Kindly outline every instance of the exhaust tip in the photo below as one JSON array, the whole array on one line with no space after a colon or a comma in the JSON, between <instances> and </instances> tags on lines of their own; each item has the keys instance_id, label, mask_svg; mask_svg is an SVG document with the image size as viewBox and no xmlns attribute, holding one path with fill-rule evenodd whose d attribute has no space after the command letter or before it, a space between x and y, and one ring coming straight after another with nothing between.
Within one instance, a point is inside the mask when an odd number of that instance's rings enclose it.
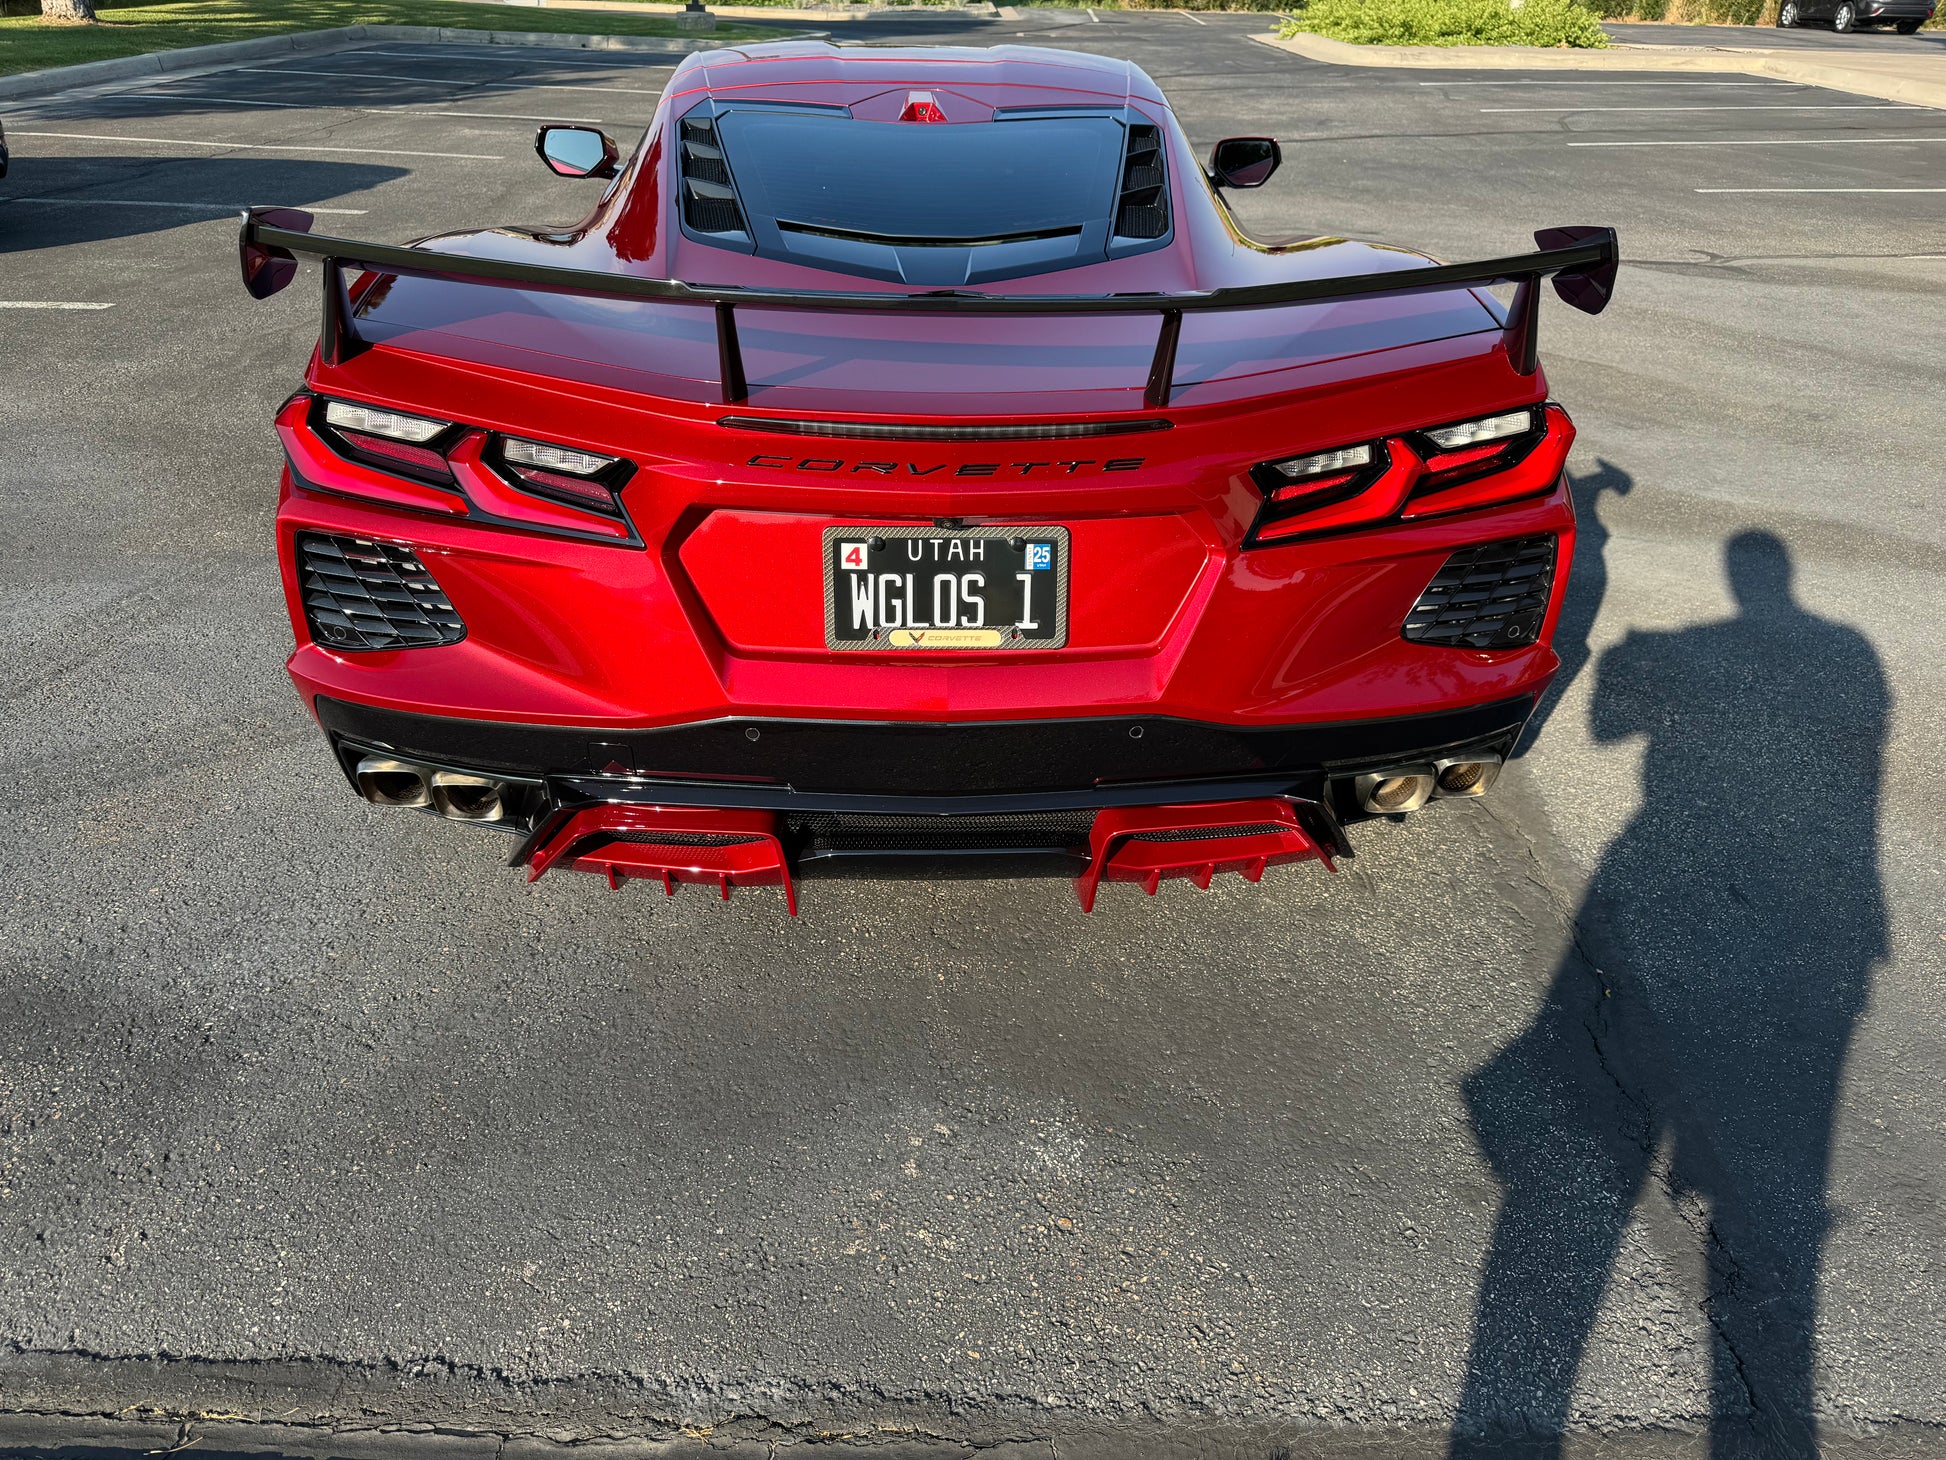
<instances>
[{"instance_id":1,"label":"exhaust tip","mask_svg":"<svg viewBox=\"0 0 1946 1460\"><path fill-rule=\"evenodd\" d=\"M432 775L430 786L431 803L444 818L470 822L496 822L505 819L507 812L504 783L489 778L439 770Z\"/></svg>"},{"instance_id":2,"label":"exhaust tip","mask_svg":"<svg viewBox=\"0 0 1946 1460\"><path fill-rule=\"evenodd\" d=\"M1436 783L1435 795L1444 798L1478 797L1486 794L1496 781L1502 765L1501 757L1490 754L1476 754L1465 758L1445 760L1435 763Z\"/></svg>"},{"instance_id":3,"label":"exhaust tip","mask_svg":"<svg viewBox=\"0 0 1946 1460\"><path fill-rule=\"evenodd\" d=\"M431 804L431 794L422 768L409 763L377 757L366 757L359 762L354 777L358 789L365 799L377 805L410 808L423 808Z\"/></svg>"},{"instance_id":4,"label":"exhaust tip","mask_svg":"<svg viewBox=\"0 0 1946 1460\"><path fill-rule=\"evenodd\" d=\"M1431 766L1411 766L1360 775L1355 781L1355 791L1360 806L1368 812L1376 814L1401 814L1415 811L1424 806L1434 793L1437 778Z\"/></svg>"}]
</instances>

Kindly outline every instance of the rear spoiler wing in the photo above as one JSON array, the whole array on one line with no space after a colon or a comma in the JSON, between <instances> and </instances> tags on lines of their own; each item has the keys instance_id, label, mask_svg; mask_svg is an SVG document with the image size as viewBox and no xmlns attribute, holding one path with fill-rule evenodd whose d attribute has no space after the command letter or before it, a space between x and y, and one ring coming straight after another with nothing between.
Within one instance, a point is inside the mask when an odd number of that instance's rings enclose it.
<instances>
[{"instance_id":1,"label":"rear spoiler wing","mask_svg":"<svg viewBox=\"0 0 1946 1460\"><path fill-rule=\"evenodd\" d=\"M714 309L723 403L734 404L749 396L735 320L738 306L842 312L1004 315L1122 314L1156 312L1161 322L1144 394L1147 407L1169 404L1183 313L1239 309L1511 283L1517 287L1504 327L1509 360L1522 376L1538 370L1538 282L1551 276L1560 299L1584 313L1599 314L1611 297L1619 260L1616 232L1608 227L1572 226L1537 231L1538 252L1471 263L1426 266L1374 274L1290 281L1197 292L1094 295L993 295L949 290L912 294L734 288L451 254L314 235L312 214L292 208L252 208L243 214L238 247L244 286L254 298L267 298L293 281L299 255L318 258L323 266L322 359L333 366L371 347L356 334L345 274L348 264L363 271L511 286L605 298L675 302Z\"/></svg>"}]
</instances>

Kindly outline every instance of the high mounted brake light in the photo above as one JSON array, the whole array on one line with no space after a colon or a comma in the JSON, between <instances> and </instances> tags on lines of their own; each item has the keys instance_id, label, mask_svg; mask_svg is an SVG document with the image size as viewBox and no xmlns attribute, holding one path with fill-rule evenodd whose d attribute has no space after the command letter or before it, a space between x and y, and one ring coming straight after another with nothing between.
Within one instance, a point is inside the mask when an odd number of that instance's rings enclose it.
<instances>
[{"instance_id":1,"label":"high mounted brake light","mask_svg":"<svg viewBox=\"0 0 1946 1460\"><path fill-rule=\"evenodd\" d=\"M899 122L944 123L948 119L937 104L931 91L909 91L906 102L898 118Z\"/></svg>"}]
</instances>

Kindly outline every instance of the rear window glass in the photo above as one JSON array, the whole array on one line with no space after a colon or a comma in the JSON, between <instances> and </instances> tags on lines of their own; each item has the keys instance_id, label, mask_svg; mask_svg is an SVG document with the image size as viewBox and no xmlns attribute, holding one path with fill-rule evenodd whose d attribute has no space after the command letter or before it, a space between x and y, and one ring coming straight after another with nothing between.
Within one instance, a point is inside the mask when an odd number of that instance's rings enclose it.
<instances>
[{"instance_id":1,"label":"rear window glass","mask_svg":"<svg viewBox=\"0 0 1946 1460\"><path fill-rule=\"evenodd\" d=\"M1109 116L1048 117L965 124L882 123L831 115L731 110L715 121L738 192L749 210L781 225L887 242L974 242L1072 231L1109 215L1115 201L1125 136L1121 122Z\"/></svg>"}]
</instances>

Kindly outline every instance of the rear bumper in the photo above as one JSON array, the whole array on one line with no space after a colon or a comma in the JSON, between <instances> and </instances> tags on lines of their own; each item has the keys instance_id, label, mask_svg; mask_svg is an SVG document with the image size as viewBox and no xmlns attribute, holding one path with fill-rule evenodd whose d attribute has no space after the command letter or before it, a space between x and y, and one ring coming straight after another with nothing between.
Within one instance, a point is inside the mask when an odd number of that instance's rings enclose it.
<instances>
[{"instance_id":1,"label":"rear bumper","mask_svg":"<svg viewBox=\"0 0 1946 1460\"><path fill-rule=\"evenodd\" d=\"M1152 715L967 723L872 722L733 717L658 729L599 730L420 715L319 697L314 706L347 774L368 753L546 783L555 794L598 800L654 800L657 804L829 811L989 812L1158 804L1189 794L1296 794L1316 799L1327 783L1391 764L1434 759L1463 750L1505 750L1517 738L1537 700L1533 692L1483 705L1429 714L1371 720L1247 728Z\"/></svg>"},{"instance_id":2,"label":"rear bumper","mask_svg":"<svg viewBox=\"0 0 1946 1460\"><path fill-rule=\"evenodd\" d=\"M1150 716L960 724L816 721L744 718L592 737L586 729L449 719L319 699L316 707L344 773L357 785L362 768L495 787L494 826L518 835L509 862L535 878L557 865L606 876L612 888L632 879L717 886L779 886L793 914L803 875L1069 875L1087 911L1104 882L1136 882L1152 895L1164 878L1185 877L1206 888L1219 871L1258 881L1269 867L1352 855L1340 822L1360 804L1354 790L1361 772L1431 771L1443 762L1505 758L1535 705L1533 694L1488 705L1388 720L1251 729ZM393 798L452 817L455 808Z\"/></svg>"}]
</instances>

